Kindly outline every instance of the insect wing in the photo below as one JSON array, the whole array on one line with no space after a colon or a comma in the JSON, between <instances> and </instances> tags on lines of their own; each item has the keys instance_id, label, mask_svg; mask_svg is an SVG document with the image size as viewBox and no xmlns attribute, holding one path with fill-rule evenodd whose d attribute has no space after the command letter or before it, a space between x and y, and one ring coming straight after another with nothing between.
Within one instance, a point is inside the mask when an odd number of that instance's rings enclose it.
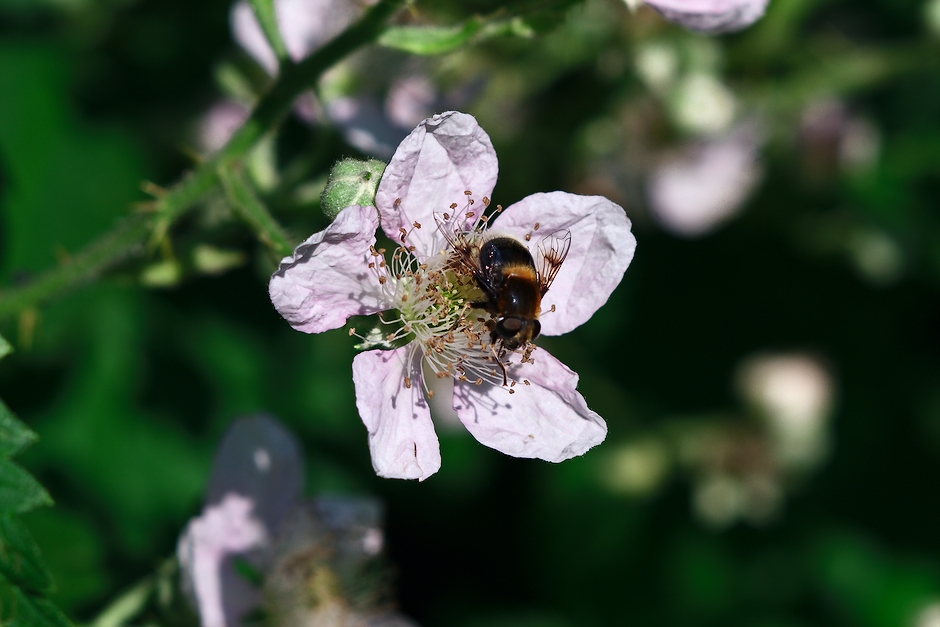
<instances>
[{"instance_id":1,"label":"insect wing","mask_svg":"<svg viewBox=\"0 0 940 627\"><path fill-rule=\"evenodd\" d=\"M472 232L466 232L458 229L459 222L454 214L434 212L434 217L438 229L448 244L450 255L449 265L457 272L472 277L478 281L482 280L483 274L479 264L479 243Z\"/></svg>"},{"instance_id":2,"label":"insect wing","mask_svg":"<svg viewBox=\"0 0 940 627\"><path fill-rule=\"evenodd\" d=\"M571 245L571 233L566 229L553 232L545 237L538 243L538 277L541 296L545 295L559 271L567 256Z\"/></svg>"}]
</instances>

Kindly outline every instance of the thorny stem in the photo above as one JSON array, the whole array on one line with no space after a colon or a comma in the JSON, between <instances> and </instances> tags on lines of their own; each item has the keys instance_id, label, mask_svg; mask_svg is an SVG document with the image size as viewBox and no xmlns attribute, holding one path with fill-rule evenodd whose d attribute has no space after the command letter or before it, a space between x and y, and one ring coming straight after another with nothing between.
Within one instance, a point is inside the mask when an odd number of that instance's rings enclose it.
<instances>
[{"instance_id":1,"label":"thorny stem","mask_svg":"<svg viewBox=\"0 0 940 627\"><path fill-rule=\"evenodd\" d=\"M75 255L67 264L48 270L27 284L0 291L0 319L39 305L69 290L94 280L107 270L128 258L144 256L148 239L160 239L173 224L220 183L218 173L233 166L269 131L274 128L289 111L296 98L313 84L323 72L360 47L375 40L383 30L386 23L408 0L381 0L358 21L337 37L299 63L284 63L277 79L258 103L248 120L243 124L219 153L201 164L192 174L184 178L154 202L152 211L133 215L124 219L112 230L101 236Z\"/></svg>"},{"instance_id":2,"label":"thorny stem","mask_svg":"<svg viewBox=\"0 0 940 627\"><path fill-rule=\"evenodd\" d=\"M228 200L234 211L244 222L250 226L260 240L266 245L277 260L291 254L293 248L285 232L254 193L249 184L241 174L232 168L219 168L218 175L223 189Z\"/></svg>"}]
</instances>

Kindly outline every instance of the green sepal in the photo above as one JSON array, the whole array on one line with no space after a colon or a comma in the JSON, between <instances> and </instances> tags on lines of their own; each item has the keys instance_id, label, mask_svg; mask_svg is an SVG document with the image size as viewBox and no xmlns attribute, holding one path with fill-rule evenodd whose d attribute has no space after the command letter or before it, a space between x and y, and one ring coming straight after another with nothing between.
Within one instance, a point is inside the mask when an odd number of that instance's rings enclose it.
<instances>
[{"instance_id":1,"label":"green sepal","mask_svg":"<svg viewBox=\"0 0 940 627\"><path fill-rule=\"evenodd\" d=\"M45 592L52 588L52 580L51 575L45 567L38 547L26 528L20 520L9 514L0 515L0 573L10 581L26 589L36 592Z\"/></svg>"},{"instance_id":2,"label":"green sepal","mask_svg":"<svg viewBox=\"0 0 940 627\"><path fill-rule=\"evenodd\" d=\"M23 513L40 506L52 505L53 501L45 489L28 473L12 461L4 459L0 461L0 514L7 513Z\"/></svg>"},{"instance_id":3,"label":"green sepal","mask_svg":"<svg viewBox=\"0 0 940 627\"><path fill-rule=\"evenodd\" d=\"M28 594L16 587L14 593L16 603L12 611L12 616L4 627L73 627L68 620L57 607L45 598Z\"/></svg>"},{"instance_id":4,"label":"green sepal","mask_svg":"<svg viewBox=\"0 0 940 627\"><path fill-rule=\"evenodd\" d=\"M376 190L386 166L384 162L373 159L366 161L351 159L343 159L335 164L331 170L326 186L321 194L321 208L324 214L331 220L344 208L352 205L369 206L374 206Z\"/></svg>"},{"instance_id":5,"label":"green sepal","mask_svg":"<svg viewBox=\"0 0 940 627\"><path fill-rule=\"evenodd\" d=\"M481 29L483 25L482 21L477 18L471 18L462 24L455 26L395 26L387 28L378 39L378 43L385 46L418 55L435 55L449 52L458 48L469 42Z\"/></svg>"}]
</instances>

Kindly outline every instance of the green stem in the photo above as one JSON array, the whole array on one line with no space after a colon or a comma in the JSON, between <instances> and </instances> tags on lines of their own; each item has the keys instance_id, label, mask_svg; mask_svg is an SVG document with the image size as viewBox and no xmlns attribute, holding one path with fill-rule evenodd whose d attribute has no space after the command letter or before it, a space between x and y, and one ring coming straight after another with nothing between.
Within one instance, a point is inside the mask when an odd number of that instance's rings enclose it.
<instances>
[{"instance_id":1,"label":"green stem","mask_svg":"<svg viewBox=\"0 0 940 627\"><path fill-rule=\"evenodd\" d=\"M234 166L269 131L275 127L289 111L297 97L312 86L323 72L363 45L373 42L382 31L386 23L408 0L379 0L362 18L333 40L297 64L285 64L278 78L259 102L249 118L219 153L199 166L191 175L185 177L157 201L154 213L135 215L126 218L112 231L104 234L73 257L69 263L46 271L30 283L0 291L0 319L45 302L69 290L90 282L126 258L144 256L148 238L161 237L169 227L219 184L218 171Z\"/></svg>"},{"instance_id":2,"label":"green stem","mask_svg":"<svg viewBox=\"0 0 940 627\"><path fill-rule=\"evenodd\" d=\"M249 0L252 8L264 34L276 57L280 65L284 65L289 58L288 53L279 28L278 23L274 0Z\"/></svg>"},{"instance_id":3,"label":"green stem","mask_svg":"<svg viewBox=\"0 0 940 627\"><path fill-rule=\"evenodd\" d=\"M284 231L260 200L256 196L243 176L231 168L219 168L218 173L222 186L227 198L235 213L247 224L251 227L261 241L268 247L278 260L292 253L293 247Z\"/></svg>"}]
</instances>

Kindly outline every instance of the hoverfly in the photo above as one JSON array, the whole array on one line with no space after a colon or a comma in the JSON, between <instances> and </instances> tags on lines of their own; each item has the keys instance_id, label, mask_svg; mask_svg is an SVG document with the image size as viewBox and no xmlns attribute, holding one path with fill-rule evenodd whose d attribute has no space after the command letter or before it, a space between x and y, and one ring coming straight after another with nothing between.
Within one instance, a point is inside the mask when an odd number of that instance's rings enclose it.
<instances>
[{"instance_id":1,"label":"hoverfly","mask_svg":"<svg viewBox=\"0 0 940 627\"><path fill-rule=\"evenodd\" d=\"M542 300L566 259L571 243L570 231L564 230L557 231L542 238L537 245L534 258L525 242L510 235L486 232L448 233L442 229L452 248L452 265L456 270L472 277L484 296L484 300L470 303L473 308L482 309L491 315L490 327L492 344L499 347L501 356L503 349L513 350L524 346L539 336L541 329L539 318Z\"/></svg>"}]
</instances>

